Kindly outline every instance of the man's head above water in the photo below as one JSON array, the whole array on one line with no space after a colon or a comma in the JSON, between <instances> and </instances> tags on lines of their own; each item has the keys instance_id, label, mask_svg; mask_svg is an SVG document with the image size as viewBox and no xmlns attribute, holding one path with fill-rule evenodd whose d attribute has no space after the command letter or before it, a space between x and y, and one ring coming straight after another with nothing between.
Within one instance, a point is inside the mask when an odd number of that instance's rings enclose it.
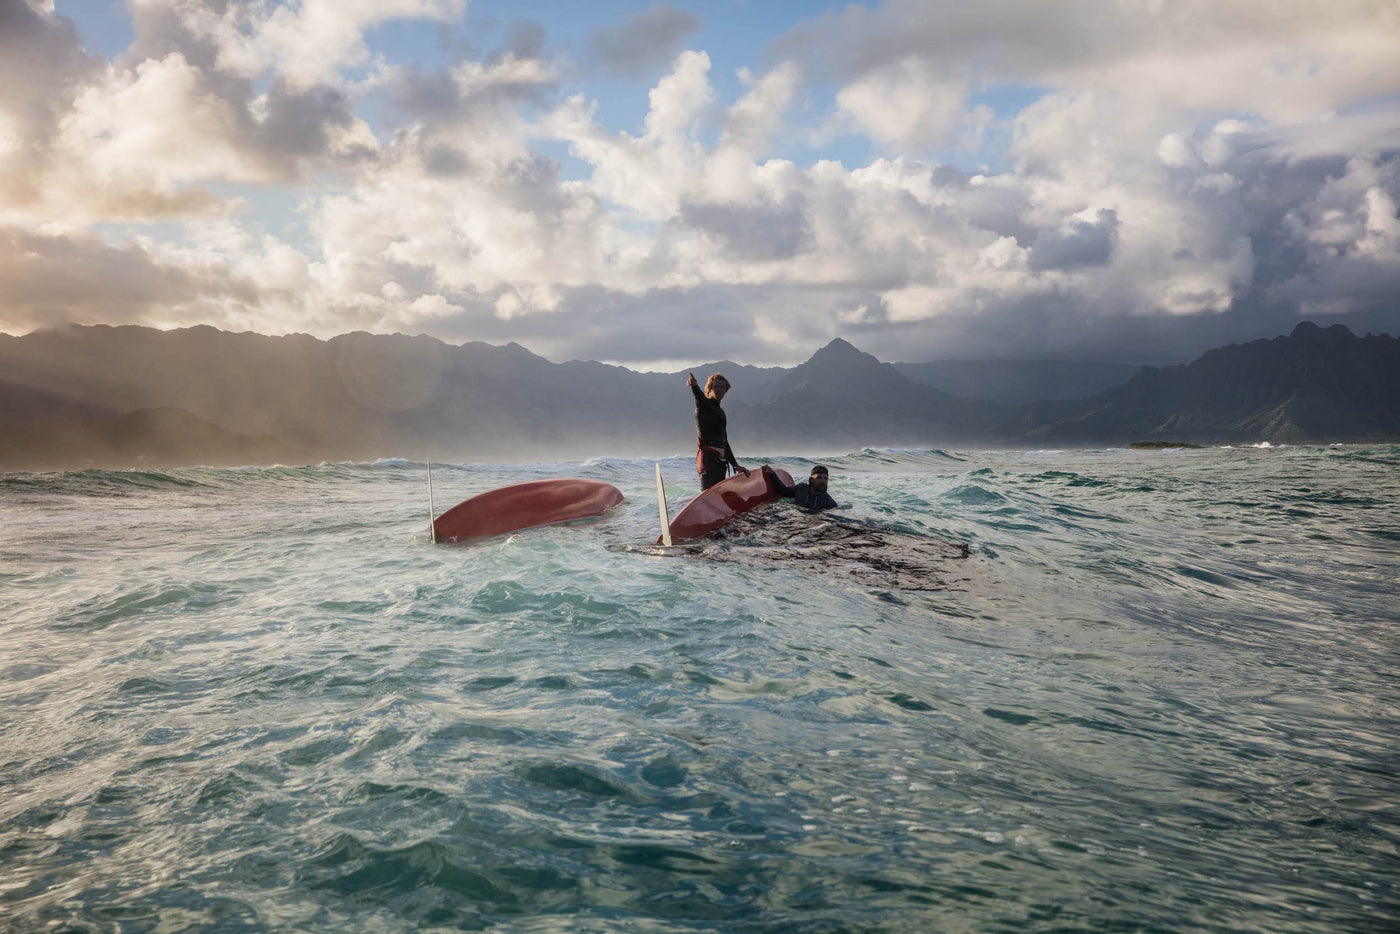
<instances>
[{"instance_id":1,"label":"man's head above water","mask_svg":"<svg viewBox=\"0 0 1400 934\"><path fill-rule=\"evenodd\" d=\"M839 507L827 492L828 472L826 467L819 465L813 467L806 481L788 487L772 468L766 465L763 469L778 496L793 498L799 507L816 511Z\"/></svg>"}]
</instances>

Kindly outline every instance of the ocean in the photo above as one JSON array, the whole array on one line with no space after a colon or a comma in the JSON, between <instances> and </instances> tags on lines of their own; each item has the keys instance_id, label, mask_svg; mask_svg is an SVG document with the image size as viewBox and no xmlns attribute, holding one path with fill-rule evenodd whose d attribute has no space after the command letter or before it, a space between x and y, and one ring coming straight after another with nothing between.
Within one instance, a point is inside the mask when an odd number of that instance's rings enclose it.
<instances>
[{"instance_id":1,"label":"ocean","mask_svg":"<svg viewBox=\"0 0 1400 934\"><path fill-rule=\"evenodd\" d=\"M826 459L840 512L815 516L775 503L700 545L660 549L652 460L432 466L437 511L478 492L527 479L574 475L615 483L628 501L607 518L457 546L430 545L425 464L405 461L295 467L6 474L0 487L0 930L60 932L458 931L587 932L1343 932L1400 931L1400 446L1139 451L861 451ZM690 458L662 460L673 512L698 490ZM812 461L773 453L764 459L803 477Z\"/></svg>"}]
</instances>

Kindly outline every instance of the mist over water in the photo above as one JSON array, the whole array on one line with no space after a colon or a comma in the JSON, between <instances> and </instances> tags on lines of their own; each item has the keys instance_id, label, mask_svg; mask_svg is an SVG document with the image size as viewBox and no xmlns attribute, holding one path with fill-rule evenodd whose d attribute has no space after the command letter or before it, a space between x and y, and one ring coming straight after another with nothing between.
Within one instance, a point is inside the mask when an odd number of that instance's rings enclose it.
<instances>
[{"instance_id":1,"label":"mist over water","mask_svg":"<svg viewBox=\"0 0 1400 934\"><path fill-rule=\"evenodd\" d=\"M1400 927L1400 637L1399 447L1177 451L859 452L827 460L840 513L813 516L776 504L696 546L660 550L651 460L496 466L433 465L437 511L487 488L569 474L615 483L628 501L601 522L533 530L464 547L430 545L425 465L404 461L294 468L3 475L0 490L0 929L104 931L465 930L556 931L1388 931ZM697 488L688 457L663 461L673 513ZM803 476L812 462L773 454L767 461Z\"/></svg>"}]
</instances>

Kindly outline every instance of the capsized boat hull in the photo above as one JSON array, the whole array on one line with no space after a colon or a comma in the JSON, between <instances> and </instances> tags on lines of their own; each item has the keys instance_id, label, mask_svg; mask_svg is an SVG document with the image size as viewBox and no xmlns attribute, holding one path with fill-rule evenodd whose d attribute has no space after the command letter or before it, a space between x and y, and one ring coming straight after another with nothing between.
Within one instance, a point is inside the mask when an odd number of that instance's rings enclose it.
<instances>
[{"instance_id":1,"label":"capsized boat hull","mask_svg":"<svg viewBox=\"0 0 1400 934\"><path fill-rule=\"evenodd\" d=\"M575 478L530 481L492 490L463 501L433 521L434 537L436 542L451 543L515 532L522 529L599 516L626 499L619 489L605 482Z\"/></svg>"},{"instance_id":2,"label":"capsized boat hull","mask_svg":"<svg viewBox=\"0 0 1400 934\"><path fill-rule=\"evenodd\" d=\"M771 478L763 468L750 469L749 475L736 474L702 492L682 509L669 524L672 542L702 537L720 528L734 517L780 497ZM776 468L768 468L787 486L793 486L792 478L786 471Z\"/></svg>"}]
</instances>

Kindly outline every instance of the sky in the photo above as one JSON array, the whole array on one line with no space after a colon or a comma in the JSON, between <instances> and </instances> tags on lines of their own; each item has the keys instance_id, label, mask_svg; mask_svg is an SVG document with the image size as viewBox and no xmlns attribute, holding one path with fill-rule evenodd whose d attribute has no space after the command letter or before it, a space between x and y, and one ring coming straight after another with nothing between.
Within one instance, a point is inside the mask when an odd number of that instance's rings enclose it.
<instances>
[{"instance_id":1,"label":"sky","mask_svg":"<svg viewBox=\"0 0 1400 934\"><path fill-rule=\"evenodd\" d=\"M837 336L886 361L1052 359L1156 364L1186 362L1212 346L1287 333L1301 320L1400 335L1400 0L898 0L861 4L743 0L662 3L427 0L0 0L0 330L13 335L69 323L199 325L271 334L424 333L452 342L518 343L552 360L592 359L657 370L717 359L790 367Z\"/></svg>"}]
</instances>

